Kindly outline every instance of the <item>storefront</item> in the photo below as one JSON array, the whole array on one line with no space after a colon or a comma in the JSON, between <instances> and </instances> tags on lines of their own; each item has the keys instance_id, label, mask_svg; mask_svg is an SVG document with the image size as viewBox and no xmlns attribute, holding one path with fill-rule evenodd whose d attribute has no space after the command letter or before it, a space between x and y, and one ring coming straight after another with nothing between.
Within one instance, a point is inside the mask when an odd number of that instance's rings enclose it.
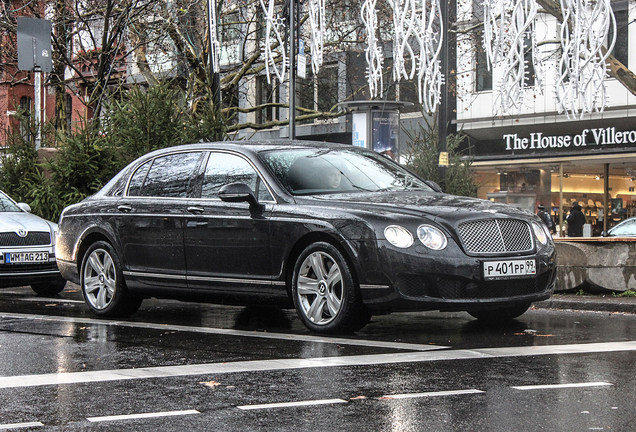
<instances>
[{"instance_id":1,"label":"storefront","mask_svg":"<svg viewBox=\"0 0 636 432\"><path fill-rule=\"evenodd\" d=\"M479 188L479 197L517 206L536 213L538 204L543 204L551 213L558 226L562 228L555 236L564 236L565 220L574 203L579 203L586 219L583 236L598 236L621 220L636 215L636 122L626 117L618 117L614 120L577 121L549 124L526 125L476 130L471 130L473 163Z\"/></svg>"}]
</instances>

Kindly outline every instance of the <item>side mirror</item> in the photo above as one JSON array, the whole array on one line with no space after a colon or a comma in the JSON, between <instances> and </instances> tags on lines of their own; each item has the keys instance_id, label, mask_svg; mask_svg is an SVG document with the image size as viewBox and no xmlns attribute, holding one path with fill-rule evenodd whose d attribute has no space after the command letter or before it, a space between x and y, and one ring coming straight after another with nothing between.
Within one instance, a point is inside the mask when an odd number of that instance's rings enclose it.
<instances>
[{"instance_id":1,"label":"side mirror","mask_svg":"<svg viewBox=\"0 0 636 432\"><path fill-rule=\"evenodd\" d=\"M430 180L424 180L425 184L426 184L430 187L436 192L441 193L443 193L443 191L441 187L434 181Z\"/></svg>"},{"instance_id":2,"label":"side mirror","mask_svg":"<svg viewBox=\"0 0 636 432\"><path fill-rule=\"evenodd\" d=\"M600 235L602 237L608 237L608 235L607 231L602 231Z\"/></svg>"},{"instance_id":3,"label":"side mirror","mask_svg":"<svg viewBox=\"0 0 636 432\"><path fill-rule=\"evenodd\" d=\"M16 204L18 205L18 207L22 209L22 210L26 212L31 213L32 210L31 209L29 205L25 203L21 202Z\"/></svg>"},{"instance_id":4,"label":"side mirror","mask_svg":"<svg viewBox=\"0 0 636 432\"><path fill-rule=\"evenodd\" d=\"M219 190L218 195L221 200L225 202L248 202L250 206L250 211L255 212L262 211L265 206L259 203L254 193L248 185L243 183L233 183L224 186Z\"/></svg>"}]
</instances>

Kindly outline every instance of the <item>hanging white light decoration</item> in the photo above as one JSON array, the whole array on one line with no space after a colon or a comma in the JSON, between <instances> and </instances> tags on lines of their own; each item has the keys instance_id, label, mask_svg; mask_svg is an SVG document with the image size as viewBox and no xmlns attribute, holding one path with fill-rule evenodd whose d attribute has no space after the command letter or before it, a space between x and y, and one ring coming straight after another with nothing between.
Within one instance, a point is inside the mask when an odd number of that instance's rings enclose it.
<instances>
[{"instance_id":1,"label":"hanging white light decoration","mask_svg":"<svg viewBox=\"0 0 636 432\"><path fill-rule=\"evenodd\" d=\"M315 76L316 75L323 63L323 58L324 36L326 30L325 25L325 0L309 0L308 5L308 11L311 33L310 43L312 66L312 70Z\"/></svg>"},{"instance_id":2,"label":"hanging white light decoration","mask_svg":"<svg viewBox=\"0 0 636 432\"><path fill-rule=\"evenodd\" d=\"M398 83L403 76L406 80L413 79L416 69L416 63L413 49L408 39L415 35L416 25L415 21L416 17L415 0L388 0L393 10L394 38L393 43L393 79ZM406 67L406 57L410 57L412 62L409 72Z\"/></svg>"},{"instance_id":3,"label":"hanging white light decoration","mask_svg":"<svg viewBox=\"0 0 636 432\"><path fill-rule=\"evenodd\" d=\"M441 71L441 67L439 58L442 46L444 26L441 20L442 11L439 0L430 0L431 8L427 11L424 6L426 1L422 0L422 6L417 13L416 25L416 37L420 46L420 54L418 60L418 90L419 100L425 110L432 113L440 103L441 91L441 87L444 81Z\"/></svg>"},{"instance_id":4,"label":"hanging white light decoration","mask_svg":"<svg viewBox=\"0 0 636 432\"><path fill-rule=\"evenodd\" d=\"M489 67L496 64L503 72L502 76L497 83L496 90L496 103L501 113L508 113L514 109L518 111L523 107L524 96L529 70L525 55L527 49L532 50L533 63L537 86L540 90L543 83L543 67L537 54L534 24L537 12L537 5L535 0L485 0L484 5L484 45Z\"/></svg>"},{"instance_id":5,"label":"hanging white light decoration","mask_svg":"<svg viewBox=\"0 0 636 432\"><path fill-rule=\"evenodd\" d=\"M283 82L285 78L286 70L288 62L283 35L286 27L285 19L278 14L274 14L274 6L275 0L270 0L267 7L263 0L260 1L263 11L266 24L265 40L263 50L266 72L268 83L271 83L270 70L273 70L279 82ZM277 57L281 59L279 65L276 64ZM272 47L272 40L275 40L275 46Z\"/></svg>"},{"instance_id":6,"label":"hanging white light decoration","mask_svg":"<svg viewBox=\"0 0 636 432\"><path fill-rule=\"evenodd\" d=\"M565 112L568 117L595 111L602 112L607 104L606 88L604 81L607 74L606 60L613 49L616 39L616 21L611 7L610 0L561 0L561 7L563 14L563 21L561 27L561 36L562 54L556 87L556 95L559 112ZM609 42L607 50L603 55L603 43L607 38ZM613 32L610 36L610 27Z\"/></svg>"},{"instance_id":7,"label":"hanging white light decoration","mask_svg":"<svg viewBox=\"0 0 636 432\"><path fill-rule=\"evenodd\" d=\"M367 77L369 86L369 90L371 97L377 97L378 93L378 82L381 95L383 92L383 80L382 75L383 55L376 36L377 28L377 17L376 4L377 0L365 0L362 5L361 10L361 18L366 28L367 34L367 46L366 50L367 70Z\"/></svg>"}]
</instances>

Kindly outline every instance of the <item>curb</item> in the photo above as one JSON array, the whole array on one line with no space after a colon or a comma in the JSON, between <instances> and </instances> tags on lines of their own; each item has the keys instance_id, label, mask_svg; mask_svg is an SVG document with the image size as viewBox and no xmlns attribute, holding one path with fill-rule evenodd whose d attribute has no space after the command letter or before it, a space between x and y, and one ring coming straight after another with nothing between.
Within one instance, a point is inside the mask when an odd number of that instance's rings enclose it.
<instances>
[{"instance_id":1,"label":"curb","mask_svg":"<svg viewBox=\"0 0 636 432\"><path fill-rule=\"evenodd\" d=\"M595 296L559 295L555 295L549 299L533 303L534 307L542 309L575 310L579 310L605 312L628 313L636 314L636 298L628 297L625 298L599 295Z\"/></svg>"}]
</instances>

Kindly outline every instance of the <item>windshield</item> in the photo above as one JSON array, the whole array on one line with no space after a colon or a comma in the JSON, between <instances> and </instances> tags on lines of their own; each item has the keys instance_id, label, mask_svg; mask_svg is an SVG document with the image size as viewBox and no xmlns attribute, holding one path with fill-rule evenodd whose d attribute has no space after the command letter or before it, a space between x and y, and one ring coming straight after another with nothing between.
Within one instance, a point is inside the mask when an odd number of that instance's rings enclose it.
<instances>
[{"instance_id":1,"label":"windshield","mask_svg":"<svg viewBox=\"0 0 636 432\"><path fill-rule=\"evenodd\" d=\"M628 219L622 222L613 228L608 232L608 236L636 236L636 218L631 218L633 219Z\"/></svg>"},{"instance_id":2,"label":"windshield","mask_svg":"<svg viewBox=\"0 0 636 432\"><path fill-rule=\"evenodd\" d=\"M14 201L9 198L8 196L1 192L0 193L0 212L22 212L23 210L16 205Z\"/></svg>"},{"instance_id":3,"label":"windshield","mask_svg":"<svg viewBox=\"0 0 636 432\"><path fill-rule=\"evenodd\" d=\"M393 161L376 153L358 150L352 147L351 149L291 149L267 151L261 153L262 158L285 188L294 195L310 195L332 193L375 192L390 190L408 190L433 191L424 182Z\"/></svg>"}]
</instances>

